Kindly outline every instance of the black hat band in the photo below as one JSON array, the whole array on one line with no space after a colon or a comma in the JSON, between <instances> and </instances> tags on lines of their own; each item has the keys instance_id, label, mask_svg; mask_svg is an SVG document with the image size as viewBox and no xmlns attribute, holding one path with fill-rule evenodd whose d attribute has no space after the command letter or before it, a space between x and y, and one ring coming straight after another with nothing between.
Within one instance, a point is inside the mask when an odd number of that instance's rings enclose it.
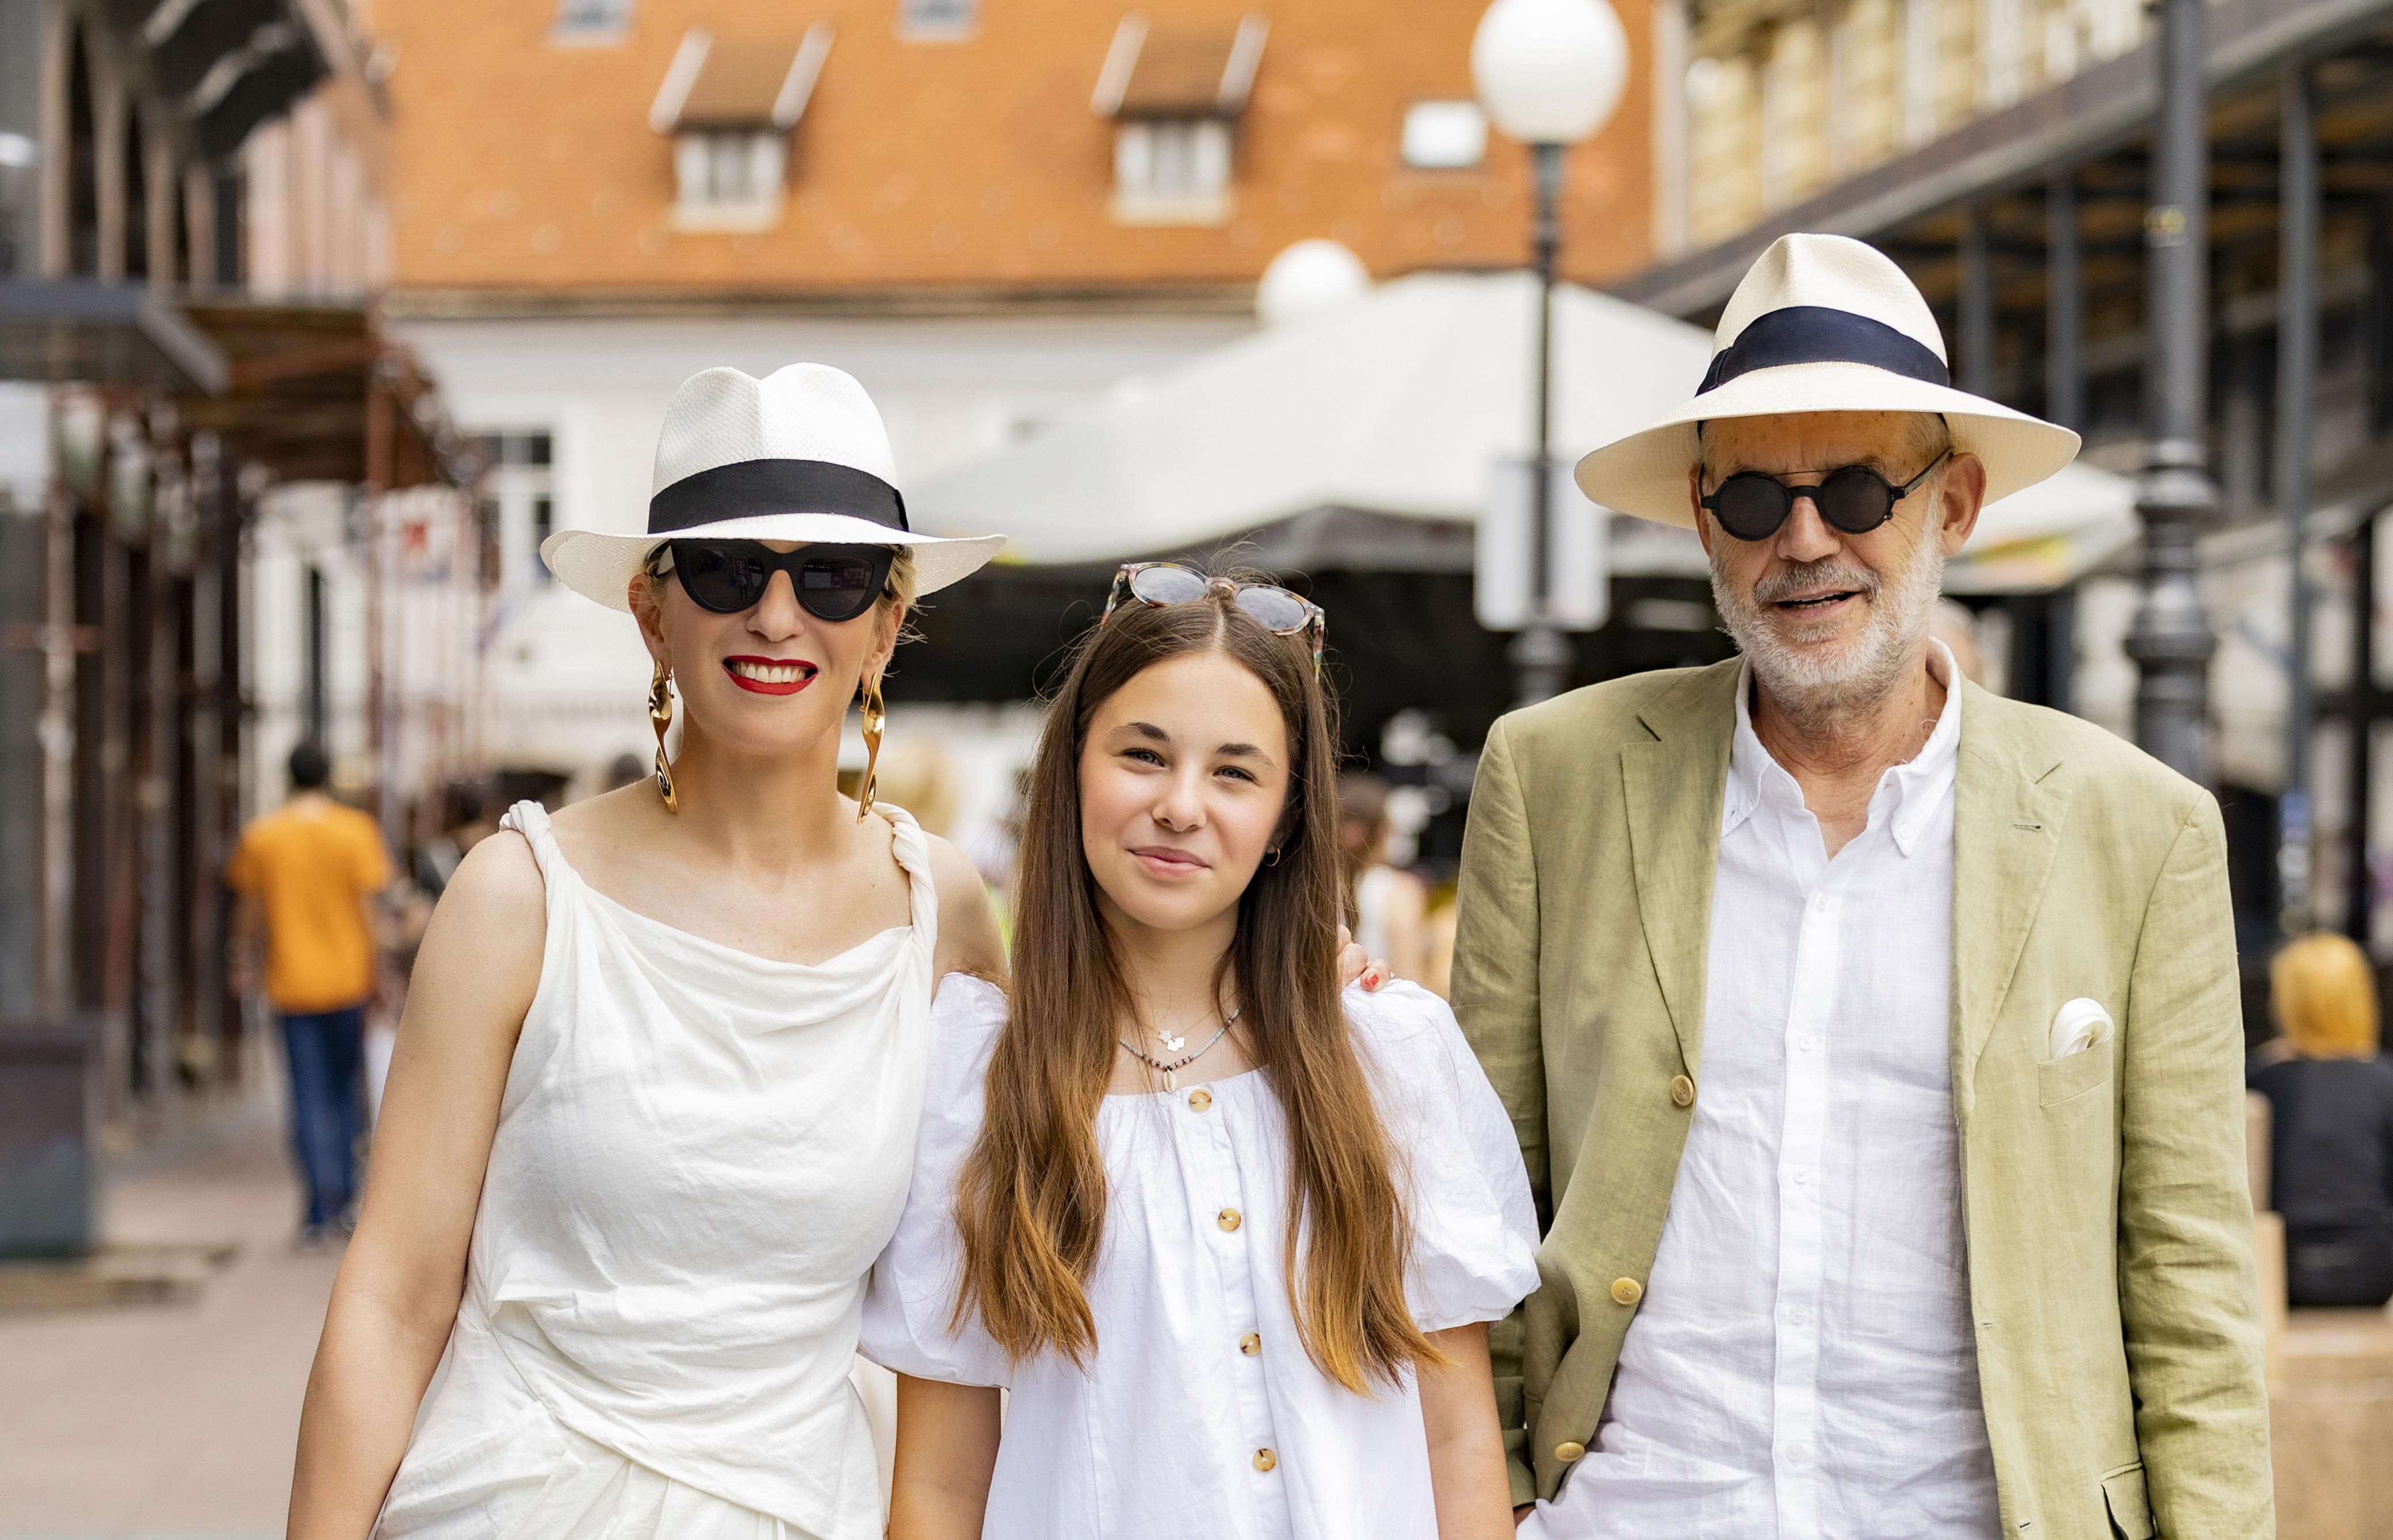
<instances>
[{"instance_id":1,"label":"black hat band","mask_svg":"<svg viewBox=\"0 0 2393 1540\"><path fill-rule=\"evenodd\" d=\"M649 506L647 533L667 534L700 526L772 515L829 514L855 517L899 531L909 531L902 497L896 488L870 473L835 463L800 459L762 459L734 463L687 476L654 494Z\"/></svg>"},{"instance_id":2,"label":"black hat band","mask_svg":"<svg viewBox=\"0 0 2393 1540\"><path fill-rule=\"evenodd\" d=\"M1759 370L1795 364L1834 362L1864 364L1935 386L1950 387L1949 366L1932 349L1890 325L1852 312L1824 307L1798 306L1769 311L1746 326L1731 345L1714 356L1697 393L1708 392L1736 377Z\"/></svg>"}]
</instances>

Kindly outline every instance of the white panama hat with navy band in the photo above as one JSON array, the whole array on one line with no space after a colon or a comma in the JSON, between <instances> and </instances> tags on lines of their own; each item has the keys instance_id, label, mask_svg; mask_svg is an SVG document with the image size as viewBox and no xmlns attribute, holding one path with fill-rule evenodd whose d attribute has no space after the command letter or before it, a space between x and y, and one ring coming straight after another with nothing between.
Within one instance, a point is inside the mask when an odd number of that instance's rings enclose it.
<instances>
[{"instance_id":1,"label":"white panama hat with navy band","mask_svg":"<svg viewBox=\"0 0 2393 1540\"><path fill-rule=\"evenodd\" d=\"M680 538L899 546L914 553L917 594L928 594L960 581L993 558L1005 537L940 538L910 530L883 422L868 394L851 375L827 365L799 362L758 380L732 368L712 368L688 378L674 392L659 438L646 533L625 536L583 529L559 530L542 543L541 556L556 578L578 594L627 611L629 584L660 545Z\"/></svg>"},{"instance_id":2,"label":"white panama hat with navy band","mask_svg":"<svg viewBox=\"0 0 2393 1540\"><path fill-rule=\"evenodd\" d=\"M1799 233L1782 237L1747 270L1721 314L1709 369L1694 397L1658 424L1586 454L1576 464L1576 481L1590 501L1654 521L1693 527L1687 476L1698 459L1697 424L1733 418L1826 411L1934 412L1946 420L1955 452L1972 454L1985 465L1987 503L2045 479L2073 461L2081 441L2072 431L1952 386L1943 336L1925 298L1893 260L1862 241L1833 235Z\"/></svg>"}]
</instances>

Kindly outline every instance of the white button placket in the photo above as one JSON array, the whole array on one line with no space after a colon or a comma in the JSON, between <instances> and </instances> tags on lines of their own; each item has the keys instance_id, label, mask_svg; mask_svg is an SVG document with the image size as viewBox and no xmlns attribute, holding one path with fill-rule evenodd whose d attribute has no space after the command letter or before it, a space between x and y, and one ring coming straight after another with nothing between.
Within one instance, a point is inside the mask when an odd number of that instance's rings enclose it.
<instances>
[{"instance_id":1,"label":"white button placket","mask_svg":"<svg viewBox=\"0 0 2393 1540\"><path fill-rule=\"evenodd\" d=\"M1773 1460L1779 1533L1783 1540L1806 1540L1820 1533L1817 1493L1819 1326L1824 1256L1822 1175L1829 1095L1827 1037L1840 968L1839 887L1833 864L1824 869L1816 845L1808 865L1814 876L1798 933L1785 1042L1785 1115L1779 1155L1779 1261L1774 1331Z\"/></svg>"},{"instance_id":2,"label":"white button placket","mask_svg":"<svg viewBox=\"0 0 2393 1540\"><path fill-rule=\"evenodd\" d=\"M1245 1444L1244 1456L1232 1474L1249 1483L1258 1533L1288 1533L1285 1477L1275 1473L1281 1457L1271 1407L1265 1354L1241 1351L1244 1339L1262 1331L1256 1291L1262 1281L1256 1275L1257 1226L1247 1220L1247 1189L1231 1134L1228 1097L1217 1094L1199 1111L1184 1090L1175 1100L1176 1123L1188 1155L1185 1167L1192 1180L1191 1204L1220 1277L1224 1309L1222 1351L1227 1362L1236 1424ZM1257 1455L1272 1450L1271 1470L1259 1468Z\"/></svg>"}]
</instances>

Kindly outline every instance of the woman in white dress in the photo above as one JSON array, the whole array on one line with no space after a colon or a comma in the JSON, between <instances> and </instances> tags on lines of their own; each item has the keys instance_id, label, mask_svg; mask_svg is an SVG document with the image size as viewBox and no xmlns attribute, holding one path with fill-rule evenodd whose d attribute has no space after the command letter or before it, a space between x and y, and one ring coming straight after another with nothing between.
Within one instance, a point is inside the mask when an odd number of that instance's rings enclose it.
<instances>
[{"instance_id":1,"label":"woman in white dress","mask_svg":"<svg viewBox=\"0 0 2393 1540\"><path fill-rule=\"evenodd\" d=\"M728 369L698 374L677 392L661 434L647 535L557 534L542 555L569 587L634 614L655 665L656 777L547 816L524 803L461 864L425 934L396 1051L360 1222L336 1285L303 1414L289 1532L303 1540L873 1540L883 1527L873 1448L850 1376L866 1273L901 1211L924 1082L935 982L1001 967L992 918L972 867L898 810L840 795L837 761L847 701L862 693L868 742L878 748L881 680L910 600L977 568L998 541L931 541L908 530L879 414L854 379L820 365L792 365L760 382ZM677 714L681 748L667 761L664 727Z\"/></svg>"},{"instance_id":2,"label":"woman in white dress","mask_svg":"<svg viewBox=\"0 0 2393 1540\"><path fill-rule=\"evenodd\" d=\"M995 985L963 980L941 996L913 1191L866 1303L864 1352L900 1373L892 1540L1498 1540L1513 1532L1485 1331L1536 1285L1534 1207L1509 1120L1442 1001L1409 985L1375 995L1337 986L1340 874L1329 710L1318 676L1320 610L1281 588L1225 582L1172 564L1131 565L1051 707L1031 779L1020 870L1012 1004Z\"/></svg>"}]
</instances>

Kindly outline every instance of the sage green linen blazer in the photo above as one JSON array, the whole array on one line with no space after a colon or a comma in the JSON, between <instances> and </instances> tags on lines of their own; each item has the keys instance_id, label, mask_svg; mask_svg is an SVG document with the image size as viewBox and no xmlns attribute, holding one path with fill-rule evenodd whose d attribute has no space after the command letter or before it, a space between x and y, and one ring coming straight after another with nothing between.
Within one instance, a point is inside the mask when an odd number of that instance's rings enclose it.
<instances>
[{"instance_id":1,"label":"sage green linen blazer","mask_svg":"<svg viewBox=\"0 0 2393 1540\"><path fill-rule=\"evenodd\" d=\"M2099 727L1965 685L1956 793L1950 1058L1980 1375L2006 1533L2021 1540L2255 1538L2274 1533L2266 1398L2243 1141L2241 1014L2221 817L2209 794ZM1544 1229L1540 1287L1496 1334L1497 1375L1518 1502L1552 1494L1598 1427L1622 1342L1650 1276L1694 1103L1700 1099L1709 915L1740 663L1611 681L1504 717L1489 735L1472 795L1461 871L1453 1006L1515 1124ZM2103 1003L2118 1028L2106 1045L2047 1063L2048 1028L2060 1005L2081 995Z\"/></svg>"}]
</instances>

